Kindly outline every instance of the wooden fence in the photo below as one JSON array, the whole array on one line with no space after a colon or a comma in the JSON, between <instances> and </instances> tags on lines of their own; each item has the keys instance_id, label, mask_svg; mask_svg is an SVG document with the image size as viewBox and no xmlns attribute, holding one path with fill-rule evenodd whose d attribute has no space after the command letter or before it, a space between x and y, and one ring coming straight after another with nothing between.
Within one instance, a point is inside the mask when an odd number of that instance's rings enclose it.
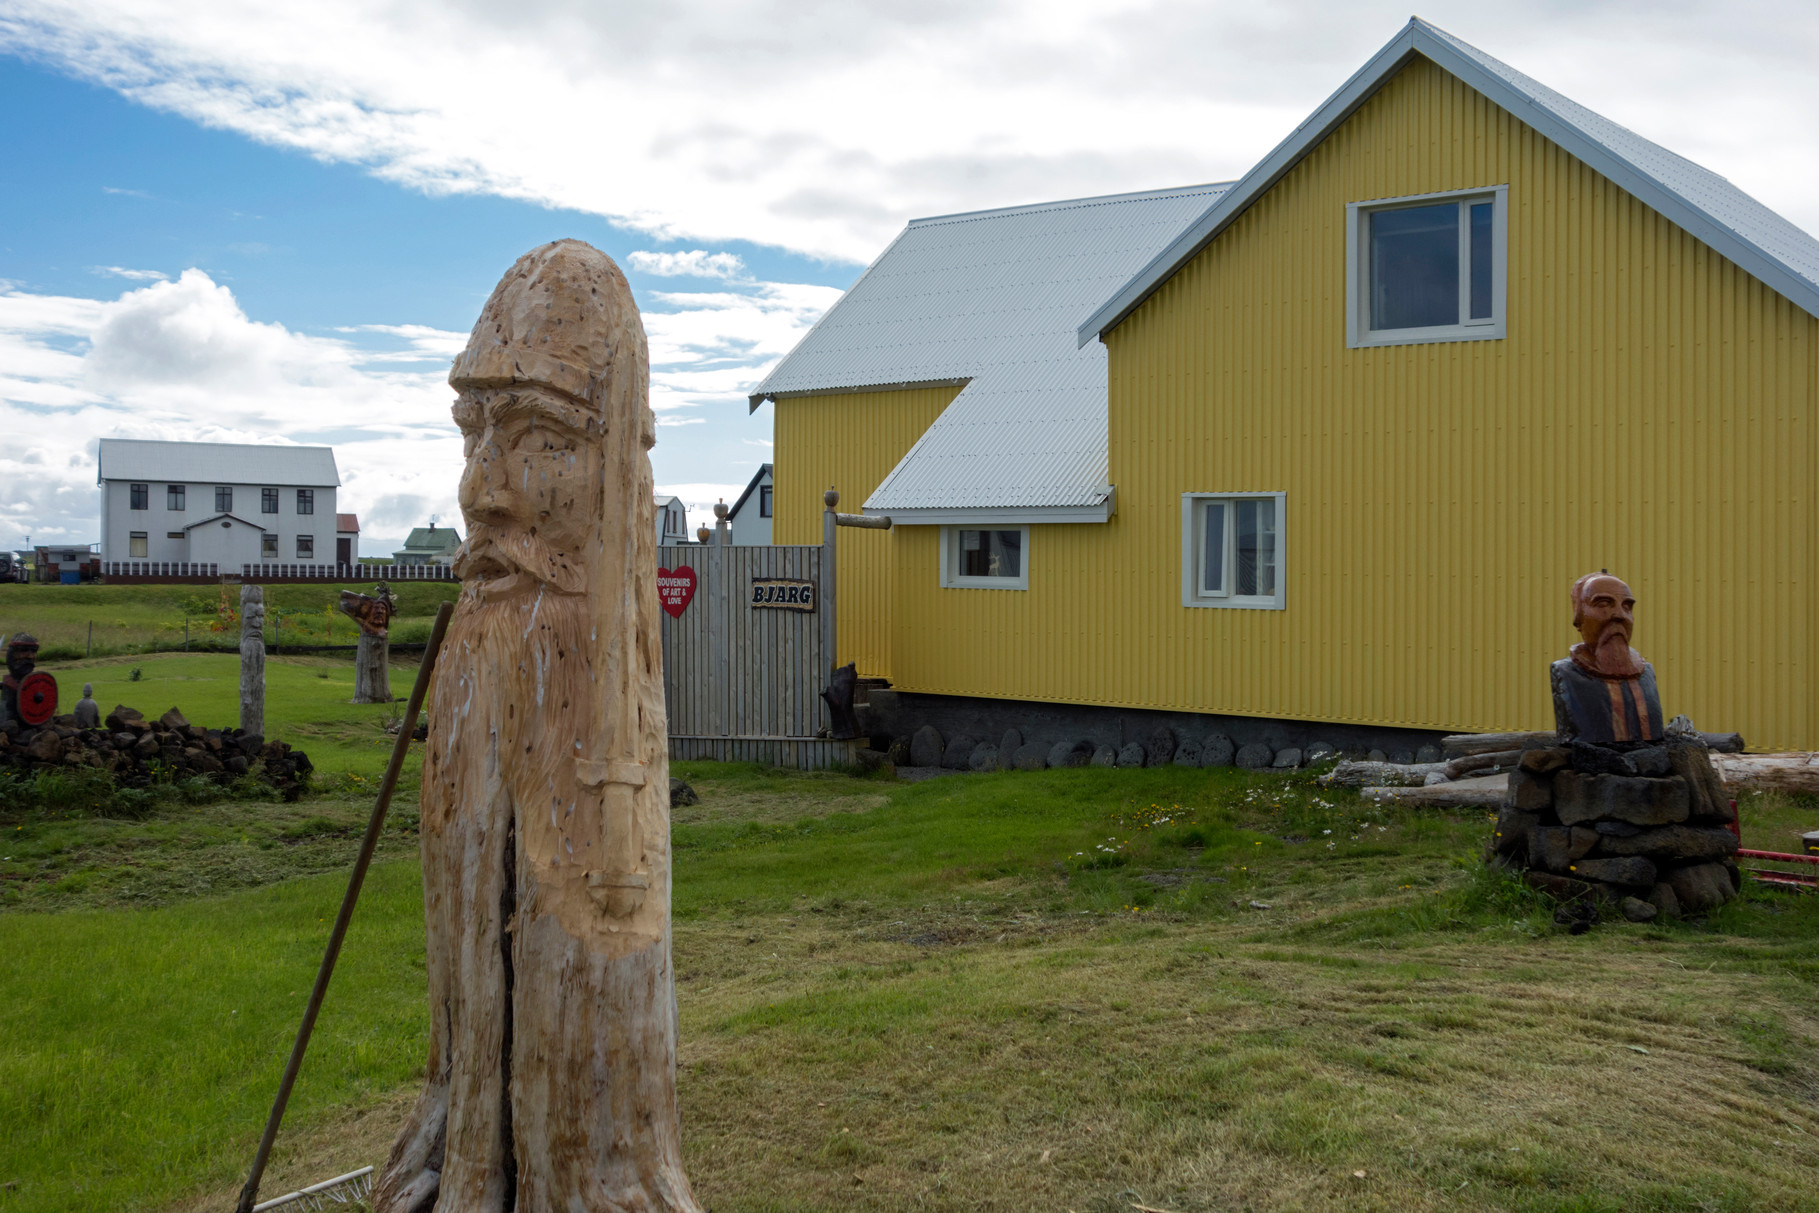
<instances>
[{"instance_id":1,"label":"wooden fence","mask_svg":"<svg viewBox=\"0 0 1819 1213\"><path fill-rule=\"evenodd\" d=\"M223 575L240 577L244 582L262 584L285 582L331 581L456 581L452 568L442 565L414 565L307 563L259 563L225 567L205 561L101 561L101 576L116 584L198 584L218 581Z\"/></svg>"}]
</instances>

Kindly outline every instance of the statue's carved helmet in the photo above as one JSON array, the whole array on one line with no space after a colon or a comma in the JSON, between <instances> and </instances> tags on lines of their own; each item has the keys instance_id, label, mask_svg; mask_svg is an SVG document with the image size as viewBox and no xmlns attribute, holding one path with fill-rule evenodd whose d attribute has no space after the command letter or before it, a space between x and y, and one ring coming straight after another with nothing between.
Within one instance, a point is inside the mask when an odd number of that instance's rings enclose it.
<instances>
[{"instance_id":1,"label":"statue's carved helmet","mask_svg":"<svg viewBox=\"0 0 1819 1213\"><path fill-rule=\"evenodd\" d=\"M454 361L448 381L457 391L531 384L548 386L594 407L610 426L633 401L642 415L636 418L647 448L654 443L654 419L645 403L648 358L645 333L628 284L613 259L584 242L566 238L539 247L523 255L503 277L484 306L464 351Z\"/></svg>"}]
</instances>

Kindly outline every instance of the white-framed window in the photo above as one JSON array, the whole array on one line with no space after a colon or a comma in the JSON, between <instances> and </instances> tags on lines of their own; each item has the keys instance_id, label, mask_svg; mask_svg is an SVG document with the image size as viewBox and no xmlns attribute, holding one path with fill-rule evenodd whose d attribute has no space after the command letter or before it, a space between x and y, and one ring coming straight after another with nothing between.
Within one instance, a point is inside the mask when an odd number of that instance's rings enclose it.
<instances>
[{"instance_id":1,"label":"white-framed window","mask_svg":"<svg viewBox=\"0 0 1819 1213\"><path fill-rule=\"evenodd\" d=\"M1182 496L1182 582L1184 606L1262 609L1285 609L1285 493L1241 494L1187 493Z\"/></svg>"},{"instance_id":2,"label":"white-framed window","mask_svg":"<svg viewBox=\"0 0 1819 1213\"><path fill-rule=\"evenodd\" d=\"M129 532L129 558L146 558L148 554L148 532Z\"/></svg>"},{"instance_id":3,"label":"white-framed window","mask_svg":"<svg viewBox=\"0 0 1819 1213\"><path fill-rule=\"evenodd\" d=\"M1028 527L986 528L948 526L942 528L941 557L941 585L945 588L981 588L1026 590L1028 586Z\"/></svg>"},{"instance_id":4,"label":"white-framed window","mask_svg":"<svg viewBox=\"0 0 1819 1213\"><path fill-rule=\"evenodd\" d=\"M313 535L298 535L295 540L296 558L300 560L313 560Z\"/></svg>"},{"instance_id":5,"label":"white-framed window","mask_svg":"<svg viewBox=\"0 0 1819 1213\"><path fill-rule=\"evenodd\" d=\"M276 560L279 556L279 535L267 533L262 535L261 552L262 559Z\"/></svg>"},{"instance_id":6,"label":"white-framed window","mask_svg":"<svg viewBox=\"0 0 1819 1213\"><path fill-rule=\"evenodd\" d=\"M1503 338L1506 334L1508 186L1352 203L1347 206L1347 346L1357 347Z\"/></svg>"}]
</instances>

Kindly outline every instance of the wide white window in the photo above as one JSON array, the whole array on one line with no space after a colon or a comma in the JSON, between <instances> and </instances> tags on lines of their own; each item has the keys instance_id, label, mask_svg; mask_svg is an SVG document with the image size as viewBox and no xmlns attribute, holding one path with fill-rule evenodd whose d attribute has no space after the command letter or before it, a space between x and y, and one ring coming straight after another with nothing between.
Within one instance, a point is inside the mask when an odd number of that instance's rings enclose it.
<instances>
[{"instance_id":1,"label":"wide white window","mask_svg":"<svg viewBox=\"0 0 1819 1213\"><path fill-rule=\"evenodd\" d=\"M1348 205L1347 326L1350 347L1502 338L1506 333L1505 306L1507 271L1507 186L1488 189L1357 203Z\"/></svg>"},{"instance_id":2,"label":"wide white window","mask_svg":"<svg viewBox=\"0 0 1819 1213\"><path fill-rule=\"evenodd\" d=\"M941 585L948 588L971 588L1028 589L1027 555L1029 527L987 529L952 526L943 528L941 554Z\"/></svg>"},{"instance_id":3,"label":"wide white window","mask_svg":"<svg viewBox=\"0 0 1819 1213\"><path fill-rule=\"evenodd\" d=\"M1183 606L1282 609L1285 604L1285 495L1281 493L1249 494L1183 494Z\"/></svg>"}]
</instances>

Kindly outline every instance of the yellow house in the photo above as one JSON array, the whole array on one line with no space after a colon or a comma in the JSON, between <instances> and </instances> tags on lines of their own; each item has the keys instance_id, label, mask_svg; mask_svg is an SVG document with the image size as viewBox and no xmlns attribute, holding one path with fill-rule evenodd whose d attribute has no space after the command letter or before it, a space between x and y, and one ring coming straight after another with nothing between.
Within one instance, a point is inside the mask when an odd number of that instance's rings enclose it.
<instances>
[{"instance_id":1,"label":"yellow house","mask_svg":"<svg viewBox=\"0 0 1819 1213\"><path fill-rule=\"evenodd\" d=\"M840 655L905 692L1447 731L1551 728L1547 665L1573 642L1566 588L1577 574L1608 567L1639 594L1636 646L1656 665L1665 708L1764 748L1819 748L1814 478L1819 471L1819 242L1714 174L1618 126L1416 19L1240 182L914 222L752 396L775 401L776 541L815 542L825 486L896 525L841 534Z\"/></svg>"}]
</instances>

